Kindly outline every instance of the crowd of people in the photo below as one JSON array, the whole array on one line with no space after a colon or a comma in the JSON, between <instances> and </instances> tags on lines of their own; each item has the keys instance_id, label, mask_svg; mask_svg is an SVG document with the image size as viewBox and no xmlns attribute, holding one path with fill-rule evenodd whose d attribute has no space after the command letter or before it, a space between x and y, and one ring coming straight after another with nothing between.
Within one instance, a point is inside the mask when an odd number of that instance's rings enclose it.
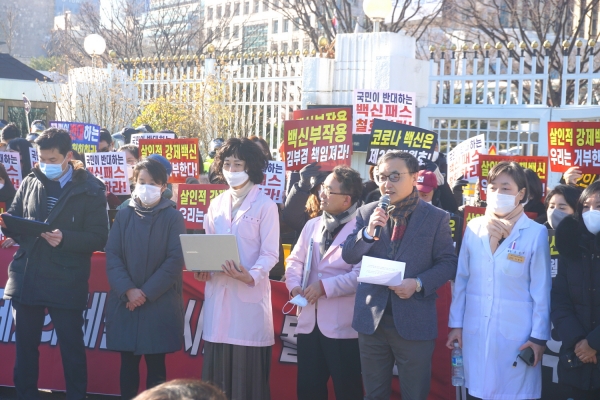
<instances>
[{"instance_id":1,"label":"crowd of people","mask_svg":"<svg viewBox=\"0 0 600 400\"><path fill-rule=\"evenodd\" d=\"M395 364L403 399L425 400L430 390L432 356L439 330L436 309L437 289L454 280L447 346L463 348L465 384L471 396L483 399L536 399L541 397L541 360L549 338L562 341L557 375L566 399L600 399L600 371L597 358L600 340L600 255L600 181L583 190L576 185L581 174L574 168L565 174L564 183L550 189L545 197L538 175L514 162L500 162L489 171L484 215L468 222L460 249L454 247L449 218L462 215L462 180L452 188L448 185L446 157L438 152L422 166L409 152L391 151L381 157L365 179L347 165L324 171L316 163L288 176L285 202L277 205L259 189L270 154L268 143L257 137L213 140L205 160L198 161L202 175L188 183L226 183L230 188L211 201L201 234L234 234L241 261L225 260L221 272L196 272L194 278L205 283L203 311L203 364L197 371L203 382L181 381L167 383L166 355L183 349L183 254L179 236L186 232L184 219L172 200L171 167L167 159L156 154L141 160L139 149L130 143L132 134L151 131L151 127L127 128L114 136L104 129L100 134L99 151L125 151L130 171L131 196L113 196L102 182L85 169L82 158L73 151L69 133L34 121L32 134L23 140L13 124L4 127L0 135L2 150L20 152L25 177L17 191L0 164L0 201L6 202L9 215L47 223L51 229L39 235L9 229L3 218L0 224L7 239L2 247L19 245L9 268L4 298L12 300L15 317L16 353L14 383L20 399L38 399L39 347L46 310L51 316L60 346L68 399L85 399L87 380L82 311L87 307L91 256L94 251L104 251L110 291L105 310L107 349L121 353L120 384L122 399L200 398L270 400L271 347L275 344L270 279L284 280L291 299L304 298L304 306L298 307L297 340L297 399L328 399L328 380L332 380L336 399L390 399ZM357 282L364 256L404 263L404 279L397 287ZM555 230L559 257L557 277L552 280L548 230ZM138 396L141 358L147 366L146 391ZM33 144L38 150L39 163L31 169L28 150ZM282 246L285 242L294 246L284 268Z\"/></svg>"}]
</instances>

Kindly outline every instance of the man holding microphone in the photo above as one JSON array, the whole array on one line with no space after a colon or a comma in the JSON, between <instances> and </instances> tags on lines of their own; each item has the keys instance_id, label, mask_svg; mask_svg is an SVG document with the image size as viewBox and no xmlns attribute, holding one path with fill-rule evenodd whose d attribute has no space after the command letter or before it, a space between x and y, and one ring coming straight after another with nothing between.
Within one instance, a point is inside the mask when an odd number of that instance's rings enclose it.
<instances>
[{"instance_id":1,"label":"man holding microphone","mask_svg":"<svg viewBox=\"0 0 600 400\"><path fill-rule=\"evenodd\" d=\"M437 335L436 290L456 275L457 260L449 226L449 214L420 200L416 187L419 167L417 159L407 152L392 151L379 158L377 179L383 196L388 195L390 204L386 211L376 203L367 204L358 210L355 231L345 240L342 255L347 264L358 264L366 256L397 261L405 263L404 281L398 286L390 287L360 282L357 289L352 327L359 333L359 343L365 398L369 400L390 399L394 362L398 365L402 400L426 400L430 389L431 360Z\"/></svg>"}]
</instances>

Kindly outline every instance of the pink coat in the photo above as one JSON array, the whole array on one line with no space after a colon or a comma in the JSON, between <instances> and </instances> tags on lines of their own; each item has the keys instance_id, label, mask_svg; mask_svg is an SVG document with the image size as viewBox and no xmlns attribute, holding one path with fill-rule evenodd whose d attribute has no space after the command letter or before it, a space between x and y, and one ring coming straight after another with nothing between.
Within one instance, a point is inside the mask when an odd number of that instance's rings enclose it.
<instances>
[{"instance_id":1,"label":"pink coat","mask_svg":"<svg viewBox=\"0 0 600 400\"><path fill-rule=\"evenodd\" d=\"M309 305L301 309L296 330L296 334L307 334L313 331L316 319L321 332L327 337L337 339L346 339L357 338L359 334L351 327L352 323L356 289L358 285L357 278L359 274L360 264L352 265L347 264L342 258L342 246L348 235L352 233L357 220L353 219L345 225L336 237L322 259L320 255L320 245L323 227L321 217L317 217L308 221L305 226L296 245L287 260L286 279L286 285L289 291L296 287L301 285L303 270L310 238L314 239L312 262L307 286L321 279L327 297L322 297L316 302L317 308L315 312L315 305Z\"/></svg>"},{"instance_id":2,"label":"pink coat","mask_svg":"<svg viewBox=\"0 0 600 400\"><path fill-rule=\"evenodd\" d=\"M209 342L260 347L274 345L274 334L269 273L279 259L279 218L276 204L255 186L249 193L238 211L235 219L231 222L231 191L226 191L213 200L205 217L204 224L206 234L236 234L241 263L254 278L255 284L251 286L227 276L223 273L214 273L206 285L203 311L204 317L203 338Z\"/></svg>"}]
</instances>

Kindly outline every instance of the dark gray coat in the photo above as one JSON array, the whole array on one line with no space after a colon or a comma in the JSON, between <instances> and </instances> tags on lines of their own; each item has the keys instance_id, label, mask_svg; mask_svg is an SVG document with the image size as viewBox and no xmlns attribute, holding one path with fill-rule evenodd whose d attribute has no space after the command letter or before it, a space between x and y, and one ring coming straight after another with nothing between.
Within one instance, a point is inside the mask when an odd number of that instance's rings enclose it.
<instances>
[{"instance_id":1,"label":"dark gray coat","mask_svg":"<svg viewBox=\"0 0 600 400\"><path fill-rule=\"evenodd\" d=\"M90 274L91 258L94 251L101 251L105 245L108 232L108 218L106 210L106 200L104 184L83 168L83 163L72 162L73 171L72 180L64 189L58 201L50 213L47 212L47 198L45 186L49 179L36 167L23 181L8 212L12 215L38 221L45 221L54 229L59 229L63 235L63 241L56 247L52 247L44 238L19 234L3 229L5 235L14 239L20 246L16 252L10 265L8 273L9 278L4 292L4 299L14 299L23 304L50 306L69 309L86 309L88 301L88 281Z\"/></svg>"},{"instance_id":2,"label":"dark gray coat","mask_svg":"<svg viewBox=\"0 0 600 400\"><path fill-rule=\"evenodd\" d=\"M431 340L437 338L436 290L456 276L457 262L449 224L449 214L420 200L415 210L410 217L407 228L395 258L396 261L406 262L405 278L421 278L422 290L408 299L401 299L392 291L387 286L359 283L356 293L354 315L352 327L359 333L368 334L374 333L384 313L389 296L392 296L392 312L396 328L400 336L408 340ZM364 255L386 259L391 240L389 224L382 228L380 240L368 244L362 238L362 231L368 224L371 215L378 203L370 203L360 208L357 214L355 231L346 239L342 253L343 260L350 264L360 263Z\"/></svg>"},{"instance_id":3,"label":"dark gray coat","mask_svg":"<svg viewBox=\"0 0 600 400\"><path fill-rule=\"evenodd\" d=\"M107 348L111 350L133 352L137 355L175 352L181 349L183 338L183 312L182 277L184 262L179 235L186 233L183 215L174 208L171 201L163 198L158 205L149 210L142 208L136 201L132 201L130 206L118 212L111 230L106 247L107 274L111 290L108 297L106 311ZM126 307L127 300L126 292L133 288L140 288L147 297L146 303L131 312Z\"/></svg>"}]
</instances>

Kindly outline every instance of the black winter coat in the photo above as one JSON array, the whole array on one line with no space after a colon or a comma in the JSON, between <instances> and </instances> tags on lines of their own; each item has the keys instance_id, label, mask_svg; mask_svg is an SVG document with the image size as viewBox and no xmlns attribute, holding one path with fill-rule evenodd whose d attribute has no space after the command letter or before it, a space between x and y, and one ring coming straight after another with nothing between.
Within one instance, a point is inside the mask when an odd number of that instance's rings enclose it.
<instances>
[{"instance_id":1,"label":"black winter coat","mask_svg":"<svg viewBox=\"0 0 600 400\"><path fill-rule=\"evenodd\" d=\"M185 224L181 212L177 211L170 200L162 198L158 205L150 209L145 209L132 199L130 205L117 213L106 247L107 265L107 274L111 290L107 299L106 313L107 349L112 350L133 352L137 354L150 354L174 352L181 349L183 341L184 316L182 290L182 278L184 262L179 234L186 234ZM146 302L132 312L126 308L127 300L126 291L134 288L140 288L146 296Z\"/></svg>"},{"instance_id":2,"label":"black winter coat","mask_svg":"<svg viewBox=\"0 0 600 400\"><path fill-rule=\"evenodd\" d=\"M590 346L600 352L600 234L594 236L585 227L582 221L576 220L573 216L569 216L560 223L556 231L556 245L560 254L558 264L558 272L553 282L551 294L551 319L555 330L562 343L560 353L561 357L558 366L559 383L573 386L583 390L595 390L600 388L600 364L586 364L577 368L568 368L563 361L562 356L569 351L573 351L576 344L583 339L587 339Z\"/></svg>"},{"instance_id":3,"label":"black winter coat","mask_svg":"<svg viewBox=\"0 0 600 400\"><path fill-rule=\"evenodd\" d=\"M49 215L47 211L47 197L44 183L49 180L37 167L24 179L8 212L12 215L49 223L52 229L59 229L63 235L62 241L57 247L53 247L44 239L40 237L20 235L3 228L4 235L12 238L20 245L9 267L8 280L4 294L4 299L15 299L23 304L51 306L70 309L86 309L88 300L88 281L90 274L91 258L93 251L102 251L108 237L108 218L106 208L105 185L83 168L83 163L75 162L71 164L74 169L71 183L66 187Z\"/></svg>"}]
</instances>

